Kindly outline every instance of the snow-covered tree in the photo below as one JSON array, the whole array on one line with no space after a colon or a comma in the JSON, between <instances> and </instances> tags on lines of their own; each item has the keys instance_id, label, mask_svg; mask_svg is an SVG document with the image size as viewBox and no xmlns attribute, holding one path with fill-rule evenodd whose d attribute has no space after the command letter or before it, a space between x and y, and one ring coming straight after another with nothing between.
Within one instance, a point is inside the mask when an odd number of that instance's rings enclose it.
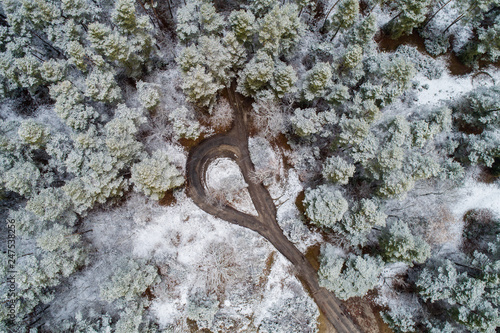
<instances>
[{"instance_id":1,"label":"snow-covered tree","mask_svg":"<svg viewBox=\"0 0 500 333\"><path fill-rule=\"evenodd\" d=\"M146 120L140 109L130 108L123 104L119 104L115 110L115 117L105 125L104 128L106 135L105 143L110 155L119 161L127 164L137 158L141 152L143 145L136 139L136 135L139 131L139 127L146 122Z\"/></svg>"},{"instance_id":2,"label":"snow-covered tree","mask_svg":"<svg viewBox=\"0 0 500 333\"><path fill-rule=\"evenodd\" d=\"M266 53L259 50L253 58L247 64L244 69L240 74L240 77L238 81L238 86L237 90L246 96L255 95L268 84L273 77L274 69L274 62L272 57Z\"/></svg>"},{"instance_id":3,"label":"snow-covered tree","mask_svg":"<svg viewBox=\"0 0 500 333\"><path fill-rule=\"evenodd\" d=\"M155 200L161 199L164 195L166 191L184 184L184 179L177 169L170 161L168 154L162 151L155 151L151 158L145 159L138 163L132 166L131 172L132 174L131 179L137 189Z\"/></svg>"},{"instance_id":4,"label":"snow-covered tree","mask_svg":"<svg viewBox=\"0 0 500 333\"><path fill-rule=\"evenodd\" d=\"M32 163L28 161L19 161L14 164L12 168L2 174L0 178L1 183L5 189L15 192L23 196L29 197L33 195L36 190L39 181L41 177L41 174L38 168Z\"/></svg>"},{"instance_id":5,"label":"snow-covered tree","mask_svg":"<svg viewBox=\"0 0 500 333\"><path fill-rule=\"evenodd\" d=\"M137 84L137 88L139 100L142 106L147 109L152 110L160 103L160 96L158 90L154 84L147 83L140 80Z\"/></svg>"},{"instance_id":6,"label":"snow-covered tree","mask_svg":"<svg viewBox=\"0 0 500 333\"><path fill-rule=\"evenodd\" d=\"M346 200L339 191L326 185L322 185L314 189L308 189L305 194L304 203L306 210L305 212L308 218L315 224L321 227L331 228L335 223L341 220L348 208L348 204Z\"/></svg>"},{"instance_id":7,"label":"snow-covered tree","mask_svg":"<svg viewBox=\"0 0 500 333\"><path fill-rule=\"evenodd\" d=\"M349 28L354 25L358 17L359 13L359 0L343 0L339 5L338 9L332 17L330 24L335 31L334 36L333 34L332 39L334 39L340 30Z\"/></svg>"},{"instance_id":8,"label":"snow-covered tree","mask_svg":"<svg viewBox=\"0 0 500 333\"><path fill-rule=\"evenodd\" d=\"M224 86L214 81L213 75L200 65L197 65L185 74L182 87L187 96L188 100L204 107L210 107L215 101L216 92Z\"/></svg>"},{"instance_id":9,"label":"snow-covered tree","mask_svg":"<svg viewBox=\"0 0 500 333\"><path fill-rule=\"evenodd\" d=\"M363 51L361 47L355 44L349 46L344 56L343 65L345 68L350 69L354 68L359 65L363 57Z\"/></svg>"},{"instance_id":10,"label":"snow-covered tree","mask_svg":"<svg viewBox=\"0 0 500 333\"><path fill-rule=\"evenodd\" d=\"M212 35L217 34L224 28L224 20L222 16L216 12L215 8L211 2L204 2L196 0L188 1L188 2L177 11L177 33L180 40L185 43L198 37L204 35Z\"/></svg>"},{"instance_id":11,"label":"snow-covered tree","mask_svg":"<svg viewBox=\"0 0 500 333\"><path fill-rule=\"evenodd\" d=\"M109 103L114 103L121 100L121 91L116 82L113 72L107 71L93 70L87 77L85 82L86 86L85 95L91 98L96 101L104 102Z\"/></svg>"},{"instance_id":12,"label":"snow-covered tree","mask_svg":"<svg viewBox=\"0 0 500 333\"><path fill-rule=\"evenodd\" d=\"M317 97L321 97L325 94L326 90L330 83L332 76L331 66L327 63L322 62L316 64L306 75L306 81L303 89L304 97L305 99L310 101Z\"/></svg>"},{"instance_id":13,"label":"snow-covered tree","mask_svg":"<svg viewBox=\"0 0 500 333\"><path fill-rule=\"evenodd\" d=\"M21 140L29 144L37 147L45 144L48 139L49 134L49 130L43 125L39 123L32 120L27 120L22 122L19 128L18 133Z\"/></svg>"},{"instance_id":14,"label":"snow-covered tree","mask_svg":"<svg viewBox=\"0 0 500 333\"><path fill-rule=\"evenodd\" d=\"M335 226L335 229L348 237L353 244L363 243L366 241L366 237L373 227L385 227L387 215L382 212L374 200L368 199L361 199L360 201L355 203L351 209L350 212L346 213L340 223Z\"/></svg>"},{"instance_id":15,"label":"snow-covered tree","mask_svg":"<svg viewBox=\"0 0 500 333\"><path fill-rule=\"evenodd\" d=\"M288 93L292 93L296 91L295 84L297 81L297 76L295 71L292 66L279 62L276 66L273 75L271 82L271 86L277 98L281 98Z\"/></svg>"},{"instance_id":16,"label":"snow-covered tree","mask_svg":"<svg viewBox=\"0 0 500 333\"><path fill-rule=\"evenodd\" d=\"M182 106L182 107L176 109L170 113L168 117L172 123L175 136L177 140L181 138L191 139L195 139L199 137L200 133L200 126L197 120L192 117L186 107Z\"/></svg>"},{"instance_id":17,"label":"snow-covered tree","mask_svg":"<svg viewBox=\"0 0 500 333\"><path fill-rule=\"evenodd\" d=\"M325 178L333 182L336 182L344 185L348 183L350 177L354 175L355 170L355 166L347 161L341 157L337 156L334 156L327 159L323 165L322 173Z\"/></svg>"},{"instance_id":18,"label":"snow-covered tree","mask_svg":"<svg viewBox=\"0 0 500 333\"><path fill-rule=\"evenodd\" d=\"M127 301L135 299L147 290L147 288L159 281L158 271L156 267L141 260L131 259L125 259L118 262L115 269L110 279L106 283L102 285L100 290L102 298L110 302L122 298Z\"/></svg>"},{"instance_id":19,"label":"snow-covered tree","mask_svg":"<svg viewBox=\"0 0 500 333\"><path fill-rule=\"evenodd\" d=\"M58 115L67 125L75 130L84 130L97 118L98 114L93 107L83 104L83 96L77 88L69 81L63 81L50 87L50 95L56 101L54 110Z\"/></svg>"},{"instance_id":20,"label":"snow-covered tree","mask_svg":"<svg viewBox=\"0 0 500 333\"><path fill-rule=\"evenodd\" d=\"M368 255L358 256L351 254L345 259L339 256L332 245L326 244L321 248L320 267L318 273L319 285L335 293L336 296L343 300L353 297L359 296L363 296L370 290L378 286L379 276L383 268L383 263L381 259L377 257L372 257Z\"/></svg>"},{"instance_id":21,"label":"snow-covered tree","mask_svg":"<svg viewBox=\"0 0 500 333\"><path fill-rule=\"evenodd\" d=\"M382 249L385 260L389 262L404 262L411 266L412 266L414 262L419 263L423 263L429 258L431 250L429 245L419 236L412 235L407 223L398 221L391 226L385 234L383 234L380 240L380 245Z\"/></svg>"},{"instance_id":22,"label":"snow-covered tree","mask_svg":"<svg viewBox=\"0 0 500 333\"><path fill-rule=\"evenodd\" d=\"M259 22L258 35L259 41L262 45L264 50L270 54L276 56L290 51L292 47L296 45L302 33L303 27L299 17L298 16L298 7L294 4L286 4L281 6L275 5Z\"/></svg>"},{"instance_id":23,"label":"snow-covered tree","mask_svg":"<svg viewBox=\"0 0 500 333\"><path fill-rule=\"evenodd\" d=\"M219 311L219 302L215 294L211 294L207 295L201 290L197 289L189 295L187 307L187 317L192 320L196 322L199 328L210 328L214 319L215 314Z\"/></svg>"},{"instance_id":24,"label":"snow-covered tree","mask_svg":"<svg viewBox=\"0 0 500 333\"><path fill-rule=\"evenodd\" d=\"M71 223L75 221L76 217L71 209L71 204L70 200L60 188L48 188L42 190L28 201L25 209L33 213L41 219L45 221L56 221L60 223L64 220L64 222Z\"/></svg>"},{"instance_id":25,"label":"snow-covered tree","mask_svg":"<svg viewBox=\"0 0 500 333\"><path fill-rule=\"evenodd\" d=\"M318 114L314 108L300 109L300 108L295 110L293 116L291 116L290 121L296 134L303 137L319 133L322 128L324 121L323 117L319 114Z\"/></svg>"},{"instance_id":26,"label":"snow-covered tree","mask_svg":"<svg viewBox=\"0 0 500 333\"><path fill-rule=\"evenodd\" d=\"M233 32L240 42L245 42L251 38L255 32L255 16L250 11L246 10L240 10L238 11L234 11L230 13L229 19Z\"/></svg>"},{"instance_id":27,"label":"snow-covered tree","mask_svg":"<svg viewBox=\"0 0 500 333\"><path fill-rule=\"evenodd\" d=\"M411 34L412 30L424 21L425 19L431 3L431 0L416 1L406 0L398 0L396 3L396 7L399 11L397 16L389 23L389 28L392 33L392 38L396 39L405 34Z\"/></svg>"},{"instance_id":28,"label":"snow-covered tree","mask_svg":"<svg viewBox=\"0 0 500 333\"><path fill-rule=\"evenodd\" d=\"M369 135L370 127L369 123L362 119L355 119L357 118L350 119L343 116L342 117L339 123L341 128L341 132L338 138L339 143L343 146L355 146L361 144L368 135Z\"/></svg>"}]
</instances>

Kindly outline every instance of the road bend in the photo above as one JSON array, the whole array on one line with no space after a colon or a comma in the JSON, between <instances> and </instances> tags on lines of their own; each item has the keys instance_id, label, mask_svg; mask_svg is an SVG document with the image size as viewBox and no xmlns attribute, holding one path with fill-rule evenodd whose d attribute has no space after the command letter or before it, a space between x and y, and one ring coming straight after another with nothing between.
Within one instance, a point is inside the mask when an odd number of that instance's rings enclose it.
<instances>
[{"instance_id":1,"label":"road bend","mask_svg":"<svg viewBox=\"0 0 500 333\"><path fill-rule=\"evenodd\" d=\"M319 286L317 273L309 261L286 237L277 223L276 214L276 207L268 191L262 183L255 182L251 176L254 170L254 166L251 162L248 146L247 112L248 102L232 90L227 89L228 98L235 114L233 127L228 133L216 135L205 140L191 150L189 154L186 169L188 194L196 204L207 213L227 221L250 229L258 233L265 238L294 265L297 277L301 280L315 301L320 310L339 333L352 333L361 332L360 328L356 325L338 298L326 289ZM207 197L205 178L207 168L213 160L224 157L234 160L240 168L247 184L250 195L258 216L254 216L244 213L226 205L216 205Z\"/></svg>"}]
</instances>

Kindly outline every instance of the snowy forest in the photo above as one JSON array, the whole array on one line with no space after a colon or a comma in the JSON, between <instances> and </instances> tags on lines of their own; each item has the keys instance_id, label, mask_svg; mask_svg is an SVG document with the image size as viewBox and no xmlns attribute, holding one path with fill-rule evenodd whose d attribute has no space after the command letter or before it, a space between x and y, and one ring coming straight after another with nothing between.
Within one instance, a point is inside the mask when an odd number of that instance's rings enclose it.
<instances>
[{"instance_id":1,"label":"snowy forest","mask_svg":"<svg viewBox=\"0 0 500 333\"><path fill-rule=\"evenodd\" d=\"M0 0L0 166L1 332L115 332L119 333L184 332L355 333L341 327L355 327L360 332L429 332L433 333L498 332L500 313L500 0ZM343 320L332 319L322 295L338 304Z\"/></svg>"}]
</instances>

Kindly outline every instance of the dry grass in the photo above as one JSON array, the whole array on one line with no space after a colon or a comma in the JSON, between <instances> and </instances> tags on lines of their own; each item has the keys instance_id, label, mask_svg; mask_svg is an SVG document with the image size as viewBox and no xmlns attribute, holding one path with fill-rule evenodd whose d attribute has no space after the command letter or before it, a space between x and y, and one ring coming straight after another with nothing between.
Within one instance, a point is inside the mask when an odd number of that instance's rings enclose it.
<instances>
[{"instance_id":1,"label":"dry grass","mask_svg":"<svg viewBox=\"0 0 500 333\"><path fill-rule=\"evenodd\" d=\"M441 245L445 243L450 242L461 236L456 234L456 228L453 227L458 223L447 207L441 207L435 216L429 219L425 229L425 238L427 242L431 245L436 246Z\"/></svg>"}]
</instances>

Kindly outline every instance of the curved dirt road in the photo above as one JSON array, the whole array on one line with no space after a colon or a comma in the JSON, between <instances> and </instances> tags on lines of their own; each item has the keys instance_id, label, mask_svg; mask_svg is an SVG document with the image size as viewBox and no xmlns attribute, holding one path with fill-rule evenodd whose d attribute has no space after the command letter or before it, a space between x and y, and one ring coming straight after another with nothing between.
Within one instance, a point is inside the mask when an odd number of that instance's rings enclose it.
<instances>
[{"instance_id":1,"label":"curved dirt road","mask_svg":"<svg viewBox=\"0 0 500 333\"><path fill-rule=\"evenodd\" d=\"M296 275L306 286L321 311L338 332L345 333L361 332L359 328L355 325L343 308L342 304L331 292L319 286L316 271L306 258L284 235L276 220L276 207L267 189L260 183L254 183L249 177L254 169L251 162L247 144L248 140L246 114L246 107L243 107L244 100L241 96L228 91L229 99L235 113L235 118L232 130L227 133L208 138L190 151L186 169L188 194L201 209L210 214L230 222L250 229L258 233L271 242L276 249L292 262L296 269ZM211 161L221 157L227 157L233 159L239 166L246 181L251 198L259 216L252 216L241 212L229 206L218 207L210 203L205 192L205 171Z\"/></svg>"}]
</instances>

